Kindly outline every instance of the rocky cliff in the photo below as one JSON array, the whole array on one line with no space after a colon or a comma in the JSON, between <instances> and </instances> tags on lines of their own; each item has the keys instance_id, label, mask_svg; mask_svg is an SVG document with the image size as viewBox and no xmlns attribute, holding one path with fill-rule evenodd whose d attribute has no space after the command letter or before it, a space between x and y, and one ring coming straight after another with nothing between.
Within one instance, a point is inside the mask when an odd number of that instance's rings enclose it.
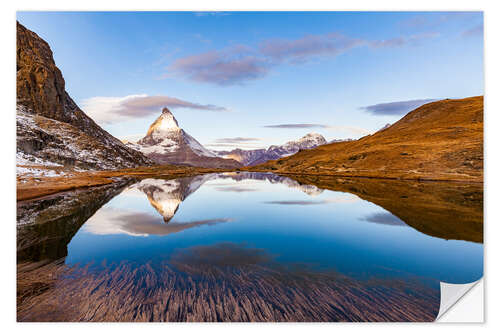
<instances>
[{"instance_id":1,"label":"rocky cliff","mask_svg":"<svg viewBox=\"0 0 500 333\"><path fill-rule=\"evenodd\" d=\"M27 165L68 165L86 169L109 169L135 167L141 165L146 165L154 163L142 154L127 147L99 126L80 109L65 90L65 82L61 72L55 64L50 46L36 34L17 22L17 111L17 142L18 164Z\"/></svg>"}]
</instances>

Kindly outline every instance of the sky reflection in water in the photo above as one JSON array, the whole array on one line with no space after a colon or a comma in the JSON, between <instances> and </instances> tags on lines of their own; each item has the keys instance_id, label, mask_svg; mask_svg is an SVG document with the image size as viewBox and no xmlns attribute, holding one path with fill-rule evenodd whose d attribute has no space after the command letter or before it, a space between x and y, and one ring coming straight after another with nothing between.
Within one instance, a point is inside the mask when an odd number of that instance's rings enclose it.
<instances>
[{"instance_id":1,"label":"sky reflection in water","mask_svg":"<svg viewBox=\"0 0 500 333\"><path fill-rule=\"evenodd\" d=\"M255 249L260 257L271 258L281 264L301 264L316 270L335 270L355 278L416 276L453 283L468 283L482 277L483 244L430 237L408 226L397 217L377 205L360 199L353 194L323 190L310 185L301 185L290 179L273 175L212 174L174 180L146 179L129 187L96 212L75 235L69 244L66 264L98 263L105 259L110 263L125 260L140 262L169 259L182 260L179 251L201 250L222 244L238 244L247 249Z\"/></svg>"}]
</instances>

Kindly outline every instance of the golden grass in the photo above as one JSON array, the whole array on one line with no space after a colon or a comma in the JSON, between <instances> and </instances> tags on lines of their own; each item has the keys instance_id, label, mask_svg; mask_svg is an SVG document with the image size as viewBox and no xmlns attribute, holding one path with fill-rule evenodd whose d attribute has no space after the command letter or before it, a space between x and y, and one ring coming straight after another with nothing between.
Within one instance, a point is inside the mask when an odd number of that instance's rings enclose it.
<instances>
[{"instance_id":1,"label":"golden grass","mask_svg":"<svg viewBox=\"0 0 500 333\"><path fill-rule=\"evenodd\" d=\"M477 182L483 182L483 96L454 100L443 100L427 104L416 109L388 128L355 141L334 143L303 151L291 156L265 163L257 166L243 168L250 171L271 171L283 174L298 174L327 175L424 180L451 180Z\"/></svg>"}]
</instances>

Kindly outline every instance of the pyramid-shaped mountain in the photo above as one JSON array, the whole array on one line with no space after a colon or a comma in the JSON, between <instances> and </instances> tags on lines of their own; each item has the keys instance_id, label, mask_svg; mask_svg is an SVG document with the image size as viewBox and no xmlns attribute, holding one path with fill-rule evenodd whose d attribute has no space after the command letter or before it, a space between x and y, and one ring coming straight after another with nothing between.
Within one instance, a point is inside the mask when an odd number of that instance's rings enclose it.
<instances>
[{"instance_id":1,"label":"pyramid-shaped mountain","mask_svg":"<svg viewBox=\"0 0 500 333\"><path fill-rule=\"evenodd\" d=\"M179 127L178 122L168 108L164 107L160 116L150 125L145 137L135 143L127 143L128 147L132 148L139 151L159 164L173 164L212 168L237 168L243 166L234 159L229 159L218 157L212 152L207 149L193 137Z\"/></svg>"}]
</instances>

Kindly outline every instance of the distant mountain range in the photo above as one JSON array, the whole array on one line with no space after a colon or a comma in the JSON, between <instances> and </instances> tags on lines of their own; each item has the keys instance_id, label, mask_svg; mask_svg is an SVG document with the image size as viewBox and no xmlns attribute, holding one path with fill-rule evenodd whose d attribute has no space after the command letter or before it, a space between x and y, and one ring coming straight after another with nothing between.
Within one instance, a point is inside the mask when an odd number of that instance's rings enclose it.
<instances>
[{"instance_id":1,"label":"distant mountain range","mask_svg":"<svg viewBox=\"0 0 500 333\"><path fill-rule=\"evenodd\" d=\"M225 158L231 158L246 166L251 166L260 164L270 160L273 160L292 155L301 150L310 149L326 144L327 142L322 135L315 133L310 133L299 139L287 142L282 145L273 145L266 149L245 150L241 149L236 149L229 151L214 151L217 156Z\"/></svg>"},{"instance_id":2,"label":"distant mountain range","mask_svg":"<svg viewBox=\"0 0 500 333\"><path fill-rule=\"evenodd\" d=\"M129 148L98 125L80 109L65 90L65 82L61 72L55 64L50 46L36 34L17 22L17 105L16 109L17 133L17 165L68 166L84 169L110 169L127 168L153 164L153 161L146 157L141 153Z\"/></svg>"},{"instance_id":3,"label":"distant mountain range","mask_svg":"<svg viewBox=\"0 0 500 333\"><path fill-rule=\"evenodd\" d=\"M266 149L245 150L241 149L236 149L229 151L212 151L207 149L193 137L180 127L175 117L167 108L163 108L162 113L150 126L145 136L137 142L126 142L127 146L142 153L154 161L159 164L178 164L202 167L225 168L238 168L243 166L259 164L271 160L291 155L301 150L313 148L327 143L324 137L316 133L311 133L306 135L298 140L290 141L282 145L273 145Z\"/></svg>"}]
</instances>

